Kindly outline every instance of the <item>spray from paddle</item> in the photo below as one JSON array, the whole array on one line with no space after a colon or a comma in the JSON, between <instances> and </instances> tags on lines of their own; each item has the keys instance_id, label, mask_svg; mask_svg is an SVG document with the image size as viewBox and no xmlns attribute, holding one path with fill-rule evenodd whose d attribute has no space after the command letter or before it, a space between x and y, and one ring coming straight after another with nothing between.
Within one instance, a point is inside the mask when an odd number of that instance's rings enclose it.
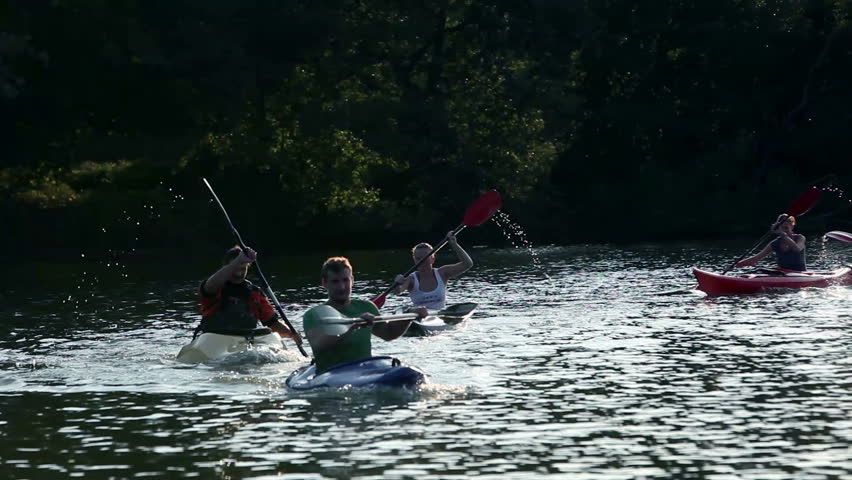
<instances>
[{"instance_id":1,"label":"spray from paddle","mask_svg":"<svg viewBox=\"0 0 852 480\"><path fill-rule=\"evenodd\" d=\"M552 282L552 278L548 274L546 270L543 266L540 257L533 247L532 243L528 240L525 232L521 226L510 219L509 215L504 212L500 211L493 217L493 220L500 228L504 236L512 245L516 249L525 249L531 257L534 265L548 280Z\"/></svg>"},{"instance_id":2,"label":"spray from paddle","mask_svg":"<svg viewBox=\"0 0 852 480\"><path fill-rule=\"evenodd\" d=\"M852 207L852 198L844 198L845 192L840 188L833 185L829 185L821 188L823 191L828 192L833 194L840 200L845 201L848 207Z\"/></svg>"},{"instance_id":3,"label":"spray from paddle","mask_svg":"<svg viewBox=\"0 0 852 480\"><path fill-rule=\"evenodd\" d=\"M61 300L62 304L69 304L76 314L81 313L81 307L86 306L86 311L91 312L90 304L97 306L94 313L100 317L99 311L104 308L113 311L118 309L116 304L99 291L99 285L105 283L130 281L127 259L136 253L140 241L156 224L162 216L162 211L176 211L184 205L185 197L161 182L161 196L167 196L166 209L158 209L152 204L145 203L138 207L133 205L123 209L109 225L101 226L96 233L103 236L104 240L94 240L93 245L106 245L97 256L80 253L79 260L85 264L83 271L78 274L75 287L75 293ZM120 244L116 243L116 239L124 239Z\"/></svg>"},{"instance_id":4,"label":"spray from paddle","mask_svg":"<svg viewBox=\"0 0 852 480\"><path fill-rule=\"evenodd\" d=\"M852 234L841 231L830 231L823 235L821 239L821 247L819 251L818 258L833 264L839 263L843 263L844 260L838 256L829 252L828 247L834 241L845 243L852 243ZM834 213L843 213L852 207L852 198L848 198L843 189L831 183L819 187L821 191L829 193L838 201L842 204L842 206L833 208ZM829 178L833 183L833 174Z\"/></svg>"}]
</instances>

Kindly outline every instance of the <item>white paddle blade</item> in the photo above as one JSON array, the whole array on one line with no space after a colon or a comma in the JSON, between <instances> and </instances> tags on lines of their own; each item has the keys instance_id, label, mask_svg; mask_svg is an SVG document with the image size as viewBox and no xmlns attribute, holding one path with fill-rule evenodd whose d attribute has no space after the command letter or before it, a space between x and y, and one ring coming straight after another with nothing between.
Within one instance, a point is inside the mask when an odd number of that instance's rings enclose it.
<instances>
[{"instance_id":1,"label":"white paddle blade","mask_svg":"<svg viewBox=\"0 0 852 480\"><path fill-rule=\"evenodd\" d=\"M334 308L328 305L321 305L311 309L318 319L324 334L338 336L346 332L348 328L347 325L340 322L347 319L341 313Z\"/></svg>"},{"instance_id":2,"label":"white paddle blade","mask_svg":"<svg viewBox=\"0 0 852 480\"><path fill-rule=\"evenodd\" d=\"M825 234L824 238L834 239L839 241L848 243L852 243L852 233L845 232L841 231L832 231Z\"/></svg>"}]
</instances>

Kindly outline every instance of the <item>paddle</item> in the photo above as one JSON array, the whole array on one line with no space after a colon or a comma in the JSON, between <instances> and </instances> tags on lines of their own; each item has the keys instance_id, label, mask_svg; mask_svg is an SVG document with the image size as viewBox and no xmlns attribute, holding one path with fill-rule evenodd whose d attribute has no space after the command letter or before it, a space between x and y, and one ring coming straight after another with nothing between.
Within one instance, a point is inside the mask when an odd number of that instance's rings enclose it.
<instances>
[{"instance_id":1,"label":"paddle","mask_svg":"<svg viewBox=\"0 0 852 480\"><path fill-rule=\"evenodd\" d=\"M806 213L813 208L820 199L822 194L819 188L812 186L799 196L787 209L784 213L794 217L798 217ZM754 244L742 255L721 273L724 275L734 268L741 261L770 236L776 233L771 230L769 230Z\"/></svg>"},{"instance_id":2,"label":"paddle","mask_svg":"<svg viewBox=\"0 0 852 480\"><path fill-rule=\"evenodd\" d=\"M454 319L459 318L463 318L469 315L478 307L478 303L468 302L466 303L456 304L439 311L428 314L431 316ZM416 320L419 316L414 313L402 313L379 316L374 317L373 321L374 323ZM339 324L344 325L362 323L366 321L356 318L343 320L338 314L334 316L320 317L323 324Z\"/></svg>"},{"instance_id":3,"label":"paddle","mask_svg":"<svg viewBox=\"0 0 852 480\"><path fill-rule=\"evenodd\" d=\"M372 319L372 323L383 323L399 321L409 321L417 319L419 315L412 313L406 313L402 314L398 314L381 316L377 316ZM361 318L357 318L342 320L336 320L340 317L319 317L323 324L340 325L347 325L363 323L369 323Z\"/></svg>"},{"instance_id":4,"label":"paddle","mask_svg":"<svg viewBox=\"0 0 852 480\"><path fill-rule=\"evenodd\" d=\"M465 227L472 226L479 226L490 218L502 205L502 197L497 191L491 190L484 194L468 207L462 222L453 232L457 236ZM448 242L446 236L443 241L435 247L419 261L401 276L406 277L413 272L432 255L444 247ZM384 305L387 295L398 285L396 281L382 293L372 299L373 303L380 308Z\"/></svg>"},{"instance_id":5,"label":"paddle","mask_svg":"<svg viewBox=\"0 0 852 480\"><path fill-rule=\"evenodd\" d=\"M287 326L295 335L294 340L299 350L304 357L309 357L302 346L303 340L287 318L282 307L261 270L259 263L255 260L254 264L257 272L262 281L265 293L272 302L281 318ZM245 251L247 248L240 235L234 226L226 210L206 178L202 178L203 182L209 190L214 200L215 200L224 216L226 221L237 241L239 246Z\"/></svg>"},{"instance_id":6,"label":"paddle","mask_svg":"<svg viewBox=\"0 0 852 480\"><path fill-rule=\"evenodd\" d=\"M852 243L852 233L845 232L841 231L832 231L827 233L822 237L825 238L832 239L847 243Z\"/></svg>"}]
</instances>

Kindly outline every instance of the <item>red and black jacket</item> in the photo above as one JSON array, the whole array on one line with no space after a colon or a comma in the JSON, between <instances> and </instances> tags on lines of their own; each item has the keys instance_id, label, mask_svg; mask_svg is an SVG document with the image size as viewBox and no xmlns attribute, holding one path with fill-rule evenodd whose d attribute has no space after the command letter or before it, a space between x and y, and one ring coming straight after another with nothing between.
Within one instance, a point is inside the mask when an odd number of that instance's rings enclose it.
<instances>
[{"instance_id":1,"label":"red and black jacket","mask_svg":"<svg viewBox=\"0 0 852 480\"><path fill-rule=\"evenodd\" d=\"M260 288L247 281L237 284L228 282L214 295L207 295L204 290L204 281L201 285L199 290L202 318L200 330L209 332L222 331L245 330L255 329L258 321L265 326L272 321L276 315L273 307Z\"/></svg>"}]
</instances>

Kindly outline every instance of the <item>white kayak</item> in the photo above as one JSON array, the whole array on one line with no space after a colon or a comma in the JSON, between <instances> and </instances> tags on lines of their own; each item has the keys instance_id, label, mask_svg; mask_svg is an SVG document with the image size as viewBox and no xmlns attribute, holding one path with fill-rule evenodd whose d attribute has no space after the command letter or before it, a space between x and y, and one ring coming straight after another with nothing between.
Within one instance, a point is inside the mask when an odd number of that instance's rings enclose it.
<instances>
[{"instance_id":1,"label":"white kayak","mask_svg":"<svg viewBox=\"0 0 852 480\"><path fill-rule=\"evenodd\" d=\"M422 336L433 335L456 327L471 317L478 306L478 304L471 302L466 303L454 304L440 311L432 312L426 317L421 320L414 320L404 334L407 336Z\"/></svg>"},{"instance_id":2,"label":"white kayak","mask_svg":"<svg viewBox=\"0 0 852 480\"><path fill-rule=\"evenodd\" d=\"M236 332L220 333L204 332L195 337L192 342L182 347L175 359L183 363L198 363L220 359L229 355L256 349L261 349L274 353L283 353L286 349L279 334L268 328L264 327L240 333Z\"/></svg>"}]
</instances>

